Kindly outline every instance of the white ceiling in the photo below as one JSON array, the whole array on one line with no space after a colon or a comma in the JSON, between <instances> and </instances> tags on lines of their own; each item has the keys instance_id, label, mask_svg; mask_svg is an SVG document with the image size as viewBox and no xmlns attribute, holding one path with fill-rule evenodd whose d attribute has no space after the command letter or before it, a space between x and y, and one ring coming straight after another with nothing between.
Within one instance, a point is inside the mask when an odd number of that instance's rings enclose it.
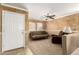
<instances>
[{"instance_id":1,"label":"white ceiling","mask_svg":"<svg viewBox=\"0 0 79 59\"><path fill-rule=\"evenodd\" d=\"M11 3L7 5L10 5L18 7L25 9L28 9L29 13L29 17L30 19L34 19L41 20L43 15L44 15L50 11L51 14L55 14L56 16L57 17L58 17L69 14L73 12L79 11L79 3Z\"/></svg>"}]
</instances>

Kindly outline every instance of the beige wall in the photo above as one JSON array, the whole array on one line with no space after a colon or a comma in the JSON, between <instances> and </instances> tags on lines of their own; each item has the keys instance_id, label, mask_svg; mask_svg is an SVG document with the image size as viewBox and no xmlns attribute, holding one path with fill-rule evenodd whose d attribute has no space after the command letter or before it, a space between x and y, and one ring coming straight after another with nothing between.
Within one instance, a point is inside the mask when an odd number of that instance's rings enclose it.
<instances>
[{"instance_id":1,"label":"beige wall","mask_svg":"<svg viewBox=\"0 0 79 59\"><path fill-rule=\"evenodd\" d=\"M72 30L78 30L79 32L79 13L75 14L63 17L56 19L52 21L47 22L47 26L46 30L48 31L57 30L64 30L62 29L66 26L70 26Z\"/></svg>"}]
</instances>

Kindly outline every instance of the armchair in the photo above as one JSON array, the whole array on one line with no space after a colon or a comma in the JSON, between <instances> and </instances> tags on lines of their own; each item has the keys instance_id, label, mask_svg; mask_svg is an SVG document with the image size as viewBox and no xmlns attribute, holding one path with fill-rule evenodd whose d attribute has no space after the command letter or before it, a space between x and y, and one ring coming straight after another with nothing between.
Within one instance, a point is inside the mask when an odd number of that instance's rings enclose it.
<instances>
[{"instance_id":1,"label":"armchair","mask_svg":"<svg viewBox=\"0 0 79 59\"><path fill-rule=\"evenodd\" d=\"M59 35L52 35L52 43L59 44L63 43L62 42L62 35L64 35L63 31L61 31L60 30Z\"/></svg>"}]
</instances>

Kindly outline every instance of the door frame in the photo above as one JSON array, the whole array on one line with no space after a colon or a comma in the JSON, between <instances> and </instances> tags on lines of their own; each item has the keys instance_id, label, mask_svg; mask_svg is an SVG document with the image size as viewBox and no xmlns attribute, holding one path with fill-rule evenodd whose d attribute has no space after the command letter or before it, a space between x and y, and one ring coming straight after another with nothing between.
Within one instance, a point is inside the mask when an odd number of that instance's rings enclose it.
<instances>
[{"instance_id":1,"label":"door frame","mask_svg":"<svg viewBox=\"0 0 79 59\"><path fill-rule=\"evenodd\" d=\"M26 45L29 43L27 43L28 39L28 33L29 27L28 16L28 11L23 10L18 8L7 6L0 4L0 54L2 54L2 11L4 10L17 13L24 14L25 16L25 32L28 32L27 33L25 33L25 47L23 48L24 50L25 51L27 47ZM15 50L16 50L16 49L15 48Z\"/></svg>"}]
</instances>

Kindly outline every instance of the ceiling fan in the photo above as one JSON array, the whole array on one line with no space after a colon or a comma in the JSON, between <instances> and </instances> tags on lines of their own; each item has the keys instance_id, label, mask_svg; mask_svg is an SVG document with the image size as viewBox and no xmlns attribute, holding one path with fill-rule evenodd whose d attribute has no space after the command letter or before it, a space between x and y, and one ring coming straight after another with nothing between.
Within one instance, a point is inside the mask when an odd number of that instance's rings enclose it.
<instances>
[{"instance_id":1,"label":"ceiling fan","mask_svg":"<svg viewBox=\"0 0 79 59\"><path fill-rule=\"evenodd\" d=\"M52 15L49 13L48 13L42 17L46 19L44 20L52 19L56 19L54 17L57 15Z\"/></svg>"}]
</instances>

